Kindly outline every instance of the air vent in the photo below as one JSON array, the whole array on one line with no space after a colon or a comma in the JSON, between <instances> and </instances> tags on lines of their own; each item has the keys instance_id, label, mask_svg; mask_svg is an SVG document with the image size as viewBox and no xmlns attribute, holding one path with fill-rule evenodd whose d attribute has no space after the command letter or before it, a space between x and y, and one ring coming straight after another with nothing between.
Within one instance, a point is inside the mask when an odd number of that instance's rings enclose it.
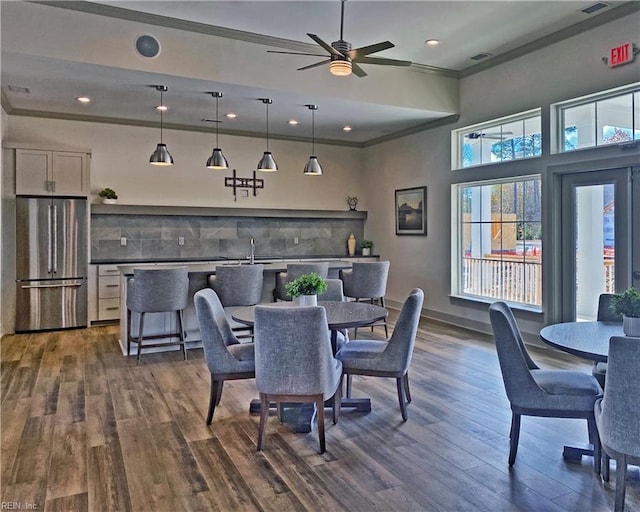
<instances>
[{"instance_id":1,"label":"air vent","mask_svg":"<svg viewBox=\"0 0 640 512\"><path fill-rule=\"evenodd\" d=\"M470 57L471 60L479 61L484 59L492 55L492 54L487 52L483 52Z\"/></svg>"},{"instance_id":2,"label":"air vent","mask_svg":"<svg viewBox=\"0 0 640 512\"><path fill-rule=\"evenodd\" d=\"M608 7L610 5L602 2L598 2L581 10L581 12L588 14L592 14L595 12Z\"/></svg>"},{"instance_id":3,"label":"air vent","mask_svg":"<svg viewBox=\"0 0 640 512\"><path fill-rule=\"evenodd\" d=\"M30 88L18 86L10 85L9 84L8 89L11 92L23 94L30 94Z\"/></svg>"}]
</instances>

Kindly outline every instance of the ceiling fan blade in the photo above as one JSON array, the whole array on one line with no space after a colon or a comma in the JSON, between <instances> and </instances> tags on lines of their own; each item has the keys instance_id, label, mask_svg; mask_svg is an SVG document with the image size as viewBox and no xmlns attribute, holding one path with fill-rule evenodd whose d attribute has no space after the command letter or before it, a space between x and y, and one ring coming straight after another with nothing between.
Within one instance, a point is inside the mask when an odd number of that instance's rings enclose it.
<instances>
[{"instance_id":1,"label":"ceiling fan blade","mask_svg":"<svg viewBox=\"0 0 640 512\"><path fill-rule=\"evenodd\" d=\"M359 77L363 77L367 76L367 74L358 64L354 63L352 63L352 71L355 75Z\"/></svg>"},{"instance_id":2,"label":"ceiling fan blade","mask_svg":"<svg viewBox=\"0 0 640 512\"><path fill-rule=\"evenodd\" d=\"M326 54L321 54L305 53L297 52L279 51L267 50L268 53L276 53L281 54L296 55L311 56L326 57Z\"/></svg>"},{"instance_id":3,"label":"ceiling fan blade","mask_svg":"<svg viewBox=\"0 0 640 512\"><path fill-rule=\"evenodd\" d=\"M316 35L315 34L307 33L307 35L323 48L331 54L334 55L338 56L342 56L344 55L337 50L329 45L321 39Z\"/></svg>"},{"instance_id":4,"label":"ceiling fan blade","mask_svg":"<svg viewBox=\"0 0 640 512\"><path fill-rule=\"evenodd\" d=\"M328 59L309 65L296 69L299 70L305 70L309 69L326 64L332 61L330 60L332 59Z\"/></svg>"},{"instance_id":5,"label":"ceiling fan blade","mask_svg":"<svg viewBox=\"0 0 640 512\"><path fill-rule=\"evenodd\" d=\"M412 64L411 61L406 61L393 59L370 57L363 57L361 58L354 59L354 63L355 62L362 64L377 64L382 65L405 66L409 66Z\"/></svg>"},{"instance_id":6,"label":"ceiling fan blade","mask_svg":"<svg viewBox=\"0 0 640 512\"><path fill-rule=\"evenodd\" d=\"M359 58L374 53L395 47L395 45L389 41L386 41L371 45L350 50L347 54L353 59Z\"/></svg>"}]
</instances>

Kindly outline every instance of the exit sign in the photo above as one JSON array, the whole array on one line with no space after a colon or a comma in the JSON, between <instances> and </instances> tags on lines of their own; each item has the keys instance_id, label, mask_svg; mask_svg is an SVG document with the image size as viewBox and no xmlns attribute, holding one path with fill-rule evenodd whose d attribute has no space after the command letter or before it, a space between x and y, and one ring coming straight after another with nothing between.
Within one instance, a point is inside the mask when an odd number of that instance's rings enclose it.
<instances>
[{"instance_id":1,"label":"exit sign","mask_svg":"<svg viewBox=\"0 0 640 512\"><path fill-rule=\"evenodd\" d=\"M610 49L610 52L608 61L609 67L613 68L633 61L635 57L635 48L632 42L628 42Z\"/></svg>"}]
</instances>

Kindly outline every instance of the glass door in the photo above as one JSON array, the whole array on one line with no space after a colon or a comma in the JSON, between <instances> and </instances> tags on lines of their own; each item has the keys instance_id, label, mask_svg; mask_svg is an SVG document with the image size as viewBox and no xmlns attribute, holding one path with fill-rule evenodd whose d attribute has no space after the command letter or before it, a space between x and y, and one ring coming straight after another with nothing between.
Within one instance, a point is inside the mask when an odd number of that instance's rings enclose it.
<instances>
[{"instance_id":1,"label":"glass door","mask_svg":"<svg viewBox=\"0 0 640 512\"><path fill-rule=\"evenodd\" d=\"M640 228L632 226L632 219L640 217L640 213L633 215L632 184L632 170L628 168L567 174L562 177L562 321L587 321L596 320L598 297L601 293L614 293L625 289L631 285L633 273L632 264L635 258L637 271L640 240L634 232Z\"/></svg>"}]
</instances>

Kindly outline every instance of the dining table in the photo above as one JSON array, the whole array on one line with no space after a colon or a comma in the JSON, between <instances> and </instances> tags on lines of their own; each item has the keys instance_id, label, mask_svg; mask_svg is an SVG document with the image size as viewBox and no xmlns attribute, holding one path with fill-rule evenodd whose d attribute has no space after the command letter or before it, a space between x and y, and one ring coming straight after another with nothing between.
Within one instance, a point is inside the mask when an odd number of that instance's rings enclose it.
<instances>
[{"instance_id":1,"label":"dining table","mask_svg":"<svg viewBox=\"0 0 640 512\"><path fill-rule=\"evenodd\" d=\"M387 318L389 312L383 307L368 303L352 301L318 301L318 305L325 308L328 329L330 329L332 349L335 355L337 348L337 337L339 332L351 328L369 326ZM297 433L307 433L311 431L315 412L314 404L291 404L291 407L284 407L283 419L294 424L294 428ZM255 310L257 306L276 307L293 307L292 302L284 301L283 302L267 303L239 308L233 311L232 318L238 322L253 327L255 322ZM371 403L369 398L342 397L341 408L348 408L360 412L369 412L371 408ZM250 405L250 413L259 413L261 405L259 399L253 399ZM327 401L325 405L331 407L331 402ZM276 404L269 406L275 408Z\"/></svg>"},{"instance_id":2,"label":"dining table","mask_svg":"<svg viewBox=\"0 0 640 512\"><path fill-rule=\"evenodd\" d=\"M576 321L548 325L541 329L540 336L543 342L557 349L582 358L596 362L606 362L608 358L609 339L613 336L624 336L622 322L602 321ZM593 446L588 444L583 446L565 446L563 452L563 459L578 461L585 455L593 456Z\"/></svg>"}]
</instances>

